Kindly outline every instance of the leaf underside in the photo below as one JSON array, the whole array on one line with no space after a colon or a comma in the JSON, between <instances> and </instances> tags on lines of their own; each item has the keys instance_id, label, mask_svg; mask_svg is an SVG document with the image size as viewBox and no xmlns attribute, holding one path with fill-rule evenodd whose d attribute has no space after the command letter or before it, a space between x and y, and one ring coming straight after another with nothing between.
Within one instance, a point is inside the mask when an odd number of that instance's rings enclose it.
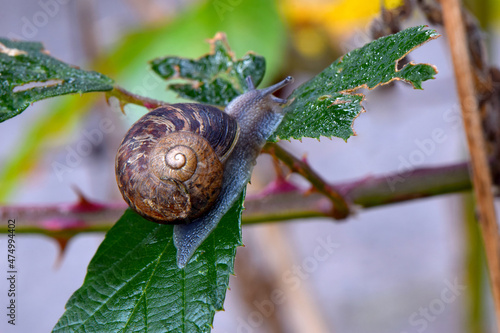
<instances>
[{"instance_id":1,"label":"leaf underside","mask_svg":"<svg viewBox=\"0 0 500 333\"><path fill-rule=\"evenodd\" d=\"M397 71L397 62L415 48L426 42L439 36L434 30L426 30L424 25L406 29L396 34L380 38L358 49L352 51L337 60L318 75L295 90L289 98L291 104L285 107L286 116L272 138L273 141L280 140L300 139L304 137L317 138L321 136L330 137L334 136L346 140L355 133L352 127L354 119L364 110L361 104L365 95L354 92L360 88L367 88L372 89L379 85L388 83L394 80L401 80L412 84L414 88L421 89L422 82L433 78L437 71L435 67L427 64L416 64L410 63Z\"/></svg>"},{"instance_id":2,"label":"leaf underside","mask_svg":"<svg viewBox=\"0 0 500 333\"><path fill-rule=\"evenodd\" d=\"M177 92L180 97L193 100L202 103L224 106L247 90L246 77L250 76L256 87L263 80L265 69L265 59L261 56L251 53L246 54L242 59L235 59L234 55L228 45L224 34L218 33L214 39L210 40L211 49L210 53L196 60L177 57L166 57L154 60L150 63L153 71L166 80L180 78L190 81L190 83L169 84L168 89Z\"/></svg>"},{"instance_id":3,"label":"leaf underside","mask_svg":"<svg viewBox=\"0 0 500 333\"><path fill-rule=\"evenodd\" d=\"M21 113L32 103L46 98L73 93L83 93L95 91L104 91L113 89L113 81L100 73L82 70L71 66L50 56L43 48L43 44L36 42L21 42L0 38L0 123Z\"/></svg>"},{"instance_id":4,"label":"leaf underside","mask_svg":"<svg viewBox=\"0 0 500 333\"><path fill-rule=\"evenodd\" d=\"M87 332L97 330L103 332L210 332L215 312L222 309L230 275L233 271L236 247L241 245L241 215L243 200L243 195L224 217L214 231L196 252L192 259L184 269L178 269L176 261L176 251L172 238L173 226L157 224L144 219L129 209L108 233L88 267L88 272L82 287L76 291L66 304L66 311L52 332Z\"/></svg>"}]
</instances>

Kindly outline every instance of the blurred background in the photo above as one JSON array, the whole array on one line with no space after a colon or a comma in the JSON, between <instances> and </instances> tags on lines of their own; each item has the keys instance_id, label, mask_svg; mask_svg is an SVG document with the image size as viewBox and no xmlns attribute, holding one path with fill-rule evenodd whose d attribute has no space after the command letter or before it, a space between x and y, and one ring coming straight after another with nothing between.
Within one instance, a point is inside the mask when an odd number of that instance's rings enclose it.
<instances>
[{"instance_id":1,"label":"blurred background","mask_svg":"<svg viewBox=\"0 0 500 333\"><path fill-rule=\"evenodd\" d=\"M492 303L470 196L455 194L360 211L346 221L340 223L327 219L311 219L243 227L244 247L238 249L235 277L231 278L224 311L216 314L213 332L314 332L401 333L424 332L495 332ZM31 41L42 41L53 56L86 69L94 69L115 79L118 84L135 93L172 102L179 100L165 89L166 83L149 71L147 61L165 55L199 57L209 50L205 40L224 30L237 58L252 50L266 57L267 68L264 86L290 75L296 77L295 86L309 79L341 55L372 40L373 20L380 17L381 1L229 0L200 1L120 0L97 1L59 0L0 0L0 36ZM22 114L0 125L0 204L33 205L77 202L76 188L88 198L100 202L116 202L121 200L115 181L114 158L116 150L128 127L146 111L142 108L128 105L123 115L117 107L106 104L103 94L90 94L82 96L69 96L36 103ZM340 139L303 140L281 143L298 158L306 155L311 166L330 182L344 182L403 170L407 160L437 128L445 133L444 141L436 144L414 167L445 165L467 160L466 146L460 120L450 56L443 26L431 26L444 36L410 53L410 61L434 63L440 71L435 80L423 84L423 92L399 83L368 92L364 105L367 111L356 120L354 126L357 135L346 142ZM0 320L0 332L49 332L64 311L64 305L73 292L82 284L88 263L105 235L99 233L78 234L67 242L36 234L17 234L18 291L18 316L15 328ZM471 1L469 8L477 17L483 29L491 65L498 65L500 46L499 32L500 4L492 0ZM104 121L110 121L113 128L66 172L57 172L55 165L66 161L67 155ZM275 178L271 157L261 156L248 191L256 193ZM421 12L414 10L406 14L401 27L428 24ZM7 281L0 278L0 307L7 304ZM289 180L306 189L308 182L293 174ZM388 10L398 7L402 2L394 0L383 3ZM0 234L0 254L6 246L6 236ZM0 260L0 272L7 271L6 260Z\"/></svg>"}]
</instances>

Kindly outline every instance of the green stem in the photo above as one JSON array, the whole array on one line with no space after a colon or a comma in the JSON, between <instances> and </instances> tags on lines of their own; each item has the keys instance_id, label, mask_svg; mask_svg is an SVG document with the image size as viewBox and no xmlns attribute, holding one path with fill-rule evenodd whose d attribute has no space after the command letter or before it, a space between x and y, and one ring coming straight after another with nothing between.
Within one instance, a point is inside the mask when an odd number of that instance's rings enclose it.
<instances>
[{"instance_id":1,"label":"green stem","mask_svg":"<svg viewBox=\"0 0 500 333\"><path fill-rule=\"evenodd\" d=\"M161 101L146 97L134 94L118 86L114 86L114 88L110 91L106 92L106 98L109 100L110 97L114 97L118 99L123 111L123 106L127 104L133 104L146 107L150 110L154 109L160 106L167 104L166 102Z\"/></svg>"},{"instance_id":2,"label":"green stem","mask_svg":"<svg viewBox=\"0 0 500 333\"><path fill-rule=\"evenodd\" d=\"M346 201L333 185L330 185L304 161L298 159L277 144L273 143L267 143L263 149L263 152L274 156L283 162L291 171L299 174L309 181L316 191L326 196L333 204L331 216L337 219L343 219L348 217L350 213L350 209Z\"/></svg>"}]
</instances>

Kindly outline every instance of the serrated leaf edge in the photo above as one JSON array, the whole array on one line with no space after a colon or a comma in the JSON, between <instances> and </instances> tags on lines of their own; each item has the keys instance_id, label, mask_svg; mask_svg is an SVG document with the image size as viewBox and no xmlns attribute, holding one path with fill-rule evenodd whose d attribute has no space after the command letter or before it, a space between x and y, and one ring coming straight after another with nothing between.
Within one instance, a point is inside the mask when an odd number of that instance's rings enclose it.
<instances>
[{"instance_id":1,"label":"serrated leaf edge","mask_svg":"<svg viewBox=\"0 0 500 333\"><path fill-rule=\"evenodd\" d=\"M362 85L353 88L347 89L337 92L338 94L342 94L342 96L359 96L362 98L359 102L361 109L359 113L353 118L351 125L351 130L353 134L347 138L343 139L346 143L349 138L353 136L358 136L354 128L354 122L361 114L366 112L366 110L362 104L365 99L366 99L366 95L362 93L355 93L356 90L362 89L373 90L378 87L389 84L394 81L402 81L411 84L414 89L418 89L412 82L399 77L394 77L386 82L381 82L376 85L372 87L368 87L366 83ZM425 65L430 67L434 69L435 75L439 72L436 66L428 63L419 63L417 64L411 61L404 66L398 70L398 66L399 62L415 49L420 47L426 43L432 40L439 38L441 35L433 29L429 30L426 30L431 32L428 39L420 43L409 50L399 58L395 62L395 74L401 71L409 65ZM332 138L332 136L329 137L320 135L316 137L307 137L309 138L320 139L321 137ZM280 141L286 141L291 142L290 139L282 139L278 136L275 137ZM298 140L301 141L304 136L300 138L296 138L292 136L291 139ZM340 62L344 61L343 60L344 56L340 57ZM340 98L339 96L331 105L335 104L336 100ZM425 25L421 27L429 27Z\"/></svg>"}]
</instances>

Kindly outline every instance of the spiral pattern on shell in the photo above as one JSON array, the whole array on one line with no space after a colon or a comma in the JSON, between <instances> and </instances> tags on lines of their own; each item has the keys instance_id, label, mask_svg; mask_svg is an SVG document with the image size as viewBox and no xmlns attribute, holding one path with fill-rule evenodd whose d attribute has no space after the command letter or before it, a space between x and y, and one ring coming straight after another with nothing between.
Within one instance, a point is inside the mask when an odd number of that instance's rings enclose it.
<instances>
[{"instance_id":1,"label":"spiral pattern on shell","mask_svg":"<svg viewBox=\"0 0 500 333\"><path fill-rule=\"evenodd\" d=\"M130 207L146 218L159 223L173 224L186 223L204 213L216 200L220 191L224 169L224 162L238 138L238 125L234 119L217 108L212 106L199 104L175 104L160 107L150 112L137 121L126 134L118 151L115 164L117 181L120 191Z\"/></svg>"}]
</instances>

